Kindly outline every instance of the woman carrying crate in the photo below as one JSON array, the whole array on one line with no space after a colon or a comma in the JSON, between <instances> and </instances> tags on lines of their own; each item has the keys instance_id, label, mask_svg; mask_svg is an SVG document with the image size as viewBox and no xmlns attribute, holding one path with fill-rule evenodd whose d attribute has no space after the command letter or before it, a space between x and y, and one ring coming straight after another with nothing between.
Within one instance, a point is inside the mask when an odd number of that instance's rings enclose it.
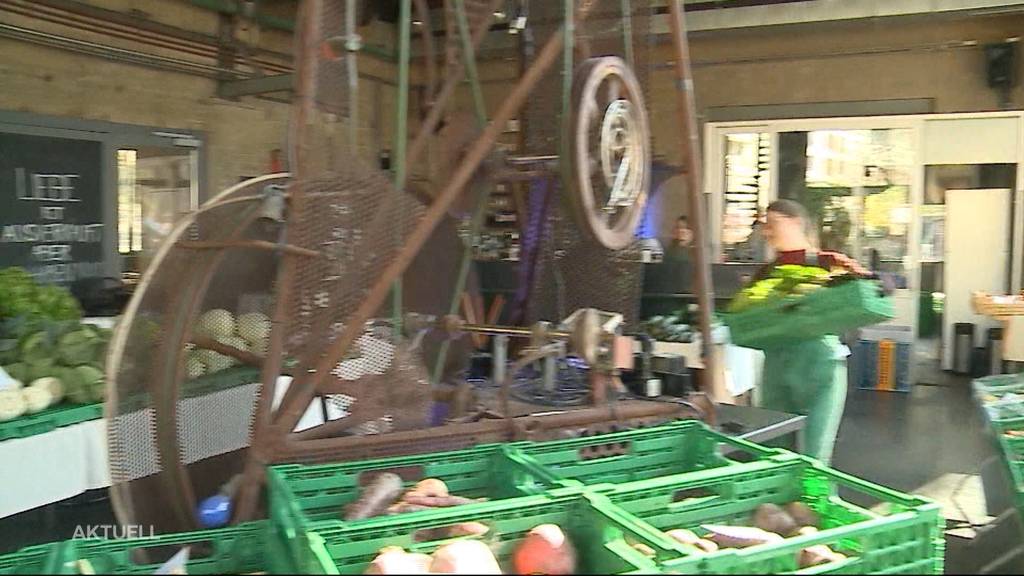
<instances>
[{"instance_id":1,"label":"woman carrying crate","mask_svg":"<svg viewBox=\"0 0 1024 576\"><path fill-rule=\"evenodd\" d=\"M834 334L811 340L783 343L765 348L764 374L761 392L761 406L768 409L803 415L807 417L804 432L804 453L829 464L845 404L847 388L846 358L850 352ZM775 266L788 265L816 266L829 270L840 267L853 274L866 277L871 275L848 256L833 252L815 252L807 236L808 218L806 210L799 204L790 200L777 200L768 206L763 234L776 255L775 260L758 274L754 281L764 278Z\"/></svg>"}]
</instances>

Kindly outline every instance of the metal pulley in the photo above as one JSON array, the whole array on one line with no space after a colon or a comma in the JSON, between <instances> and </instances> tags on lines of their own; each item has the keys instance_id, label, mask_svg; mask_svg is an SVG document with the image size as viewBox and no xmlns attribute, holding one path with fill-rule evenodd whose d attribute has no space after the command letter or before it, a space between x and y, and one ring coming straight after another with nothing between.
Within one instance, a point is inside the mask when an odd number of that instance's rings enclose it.
<instances>
[{"instance_id":1,"label":"metal pulley","mask_svg":"<svg viewBox=\"0 0 1024 576\"><path fill-rule=\"evenodd\" d=\"M651 174L651 148L648 118L639 81L624 60L618 57L606 56L588 59L576 69L573 85L572 112L566 119L565 130L569 144L567 180L569 201L578 225L589 237L606 248L620 250L632 244L645 207Z\"/></svg>"}]
</instances>

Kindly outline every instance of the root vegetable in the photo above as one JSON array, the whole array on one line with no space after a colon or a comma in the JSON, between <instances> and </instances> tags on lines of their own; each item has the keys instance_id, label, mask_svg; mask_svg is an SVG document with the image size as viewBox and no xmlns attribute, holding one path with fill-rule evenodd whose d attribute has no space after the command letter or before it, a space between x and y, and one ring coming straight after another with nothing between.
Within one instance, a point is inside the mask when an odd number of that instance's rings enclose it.
<instances>
[{"instance_id":1,"label":"root vegetable","mask_svg":"<svg viewBox=\"0 0 1024 576\"><path fill-rule=\"evenodd\" d=\"M706 539L699 539L696 544L697 548L706 553L713 553L718 551L719 547L714 541Z\"/></svg>"},{"instance_id":2,"label":"root vegetable","mask_svg":"<svg viewBox=\"0 0 1024 576\"><path fill-rule=\"evenodd\" d=\"M452 538L468 536L481 536L489 532L489 527L479 522L467 522L455 525L448 528L448 537Z\"/></svg>"},{"instance_id":3,"label":"root vegetable","mask_svg":"<svg viewBox=\"0 0 1024 576\"><path fill-rule=\"evenodd\" d=\"M400 514L414 512L429 510L433 510L434 508L428 506L416 505L402 501L391 505L386 509L385 514L390 515Z\"/></svg>"},{"instance_id":4,"label":"root vegetable","mask_svg":"<svg viewBox=\"0 0 1024 576\"><path fill-rule=\"evenodd\" d=\"M810 507L803 503L799 502L794 502L787 504L784 508L785 512L800 526L811 526L815 527L819 526L820 520L817 514Z\"/></svg>"},{"instance_id":5,"label":"root vegetable","mask_svg":"<svg viewBox=\"0 0 1024 576\"><path fill-rule=\"evenodd\" d=\"M788 536L796 532L799 526L797 522L783 508L773 504L761 504L755 510L752 519L754 526L763 530L784 536Z\"/></svg>"},{"instance_id":6,"label":"root vegetable","mask_svg":"<svg viewBox=\"0 0 1024 576\"><path fill-rule=\"evenodd\" d=\"M398 547L386 547L378 552L377 556L369 565L364 574L429 574L432 559L428 556L423 554L411 554Z\"/></svg>"},{"instance_id":7,"label":"root vegetable","mask_svg":"<svg viewBox=\"0 0 1024 576\"><path fill-rule=\"evenodd\" d=\"M434 478L430 478L419 481L411 492L425 496L436 497L442 497L449 496L449 491L447 485L442 480Z\"/></svg>"},{"instance_id":8,"label":"root vegetable","mask_svg":"<svg viewBox=\"0 0 1024 576\"><path fill-rule=\"evenodd\" d=\"M251 345L267 339L271 331L272 326L270 318L264 314L256 312L239 315L237 318L236 326L238 335L246 340Z\"/></svg>"},{"instance_id":9,"label":"root vegetable","mask_svg":"<svg viewBox=\"0 0 1024 576\"><path fill-rule=\"evenodd\" d=\"M437 574L484 574L489 575L502 573L496 559L488 546L479 540L459 540L443 546L434 552L429 572Z\"/></svg>"},{"instance_id":10,"label":"root vegetable","mask_svg":"<svg viewBox=\"0 0 1024 576\"><path fill-rule=\"evenodd\" d=\"M54 398L47 389L41 387L37 388L33 387L25 387L20 392L26 404L26 412L30 414L39 412L50 406Z\"/></svg>"},{"instance_id":11,"label":"root vegetable","mask_svg":"<svg viewBox=\"0 0 1024 576\"><path fill-rule=\"evenodd\" d=\"M647 557L655 557L656 553L654 549L644 544L639 543L632 544L632 548L643 555Z\"/></svg>"},{"instance_id":12,"label":"root vegetable","mask_svg":"<svg viewBox=\"0 0 1024 576\"><path fill-rule=\"evenodd\" d=\"M439 507L451 507L475 503L479 501L454 495L444 496L429 496L413 493L407 493L401 498L405 502L411 504L438 508Z\"/></svg>"},{"instance_id":13,"label":"root vegetable","mask_svg":"<svg viewBox=\"0 0 1024 576\"><path fill-rule=\"evenodd\" d=\"M798 560L799 568L805 568L835 562L845 559L845 555L835 552L825 545L815 545L801 550Z\"/></svg>"},{"instance_id":14,"label":"root vegetable","mask_svg":"<svg viewBox=\"0 0 1024 576\"><path fill-rule=\"evenodd\" d=\"M194 332L214 338L229 337L234 335L236 331L235 317L228 311L221 309L215 309L206 312L200 317L196 326Z\"/></svg>"},{"instance_id":15,"label":"root vegetable","mask_svg":"<svg viewBox=\"0 0 1024 576\"><path fill-rule=\"evenodd\" d=\"M398 475L390 473L384 473L376 476L372 482L362 492L359 498L348 506L345 513L345 520L356 520L380 515L402 495L402 480Z\"/></svg>"},{"instance_id":16,"label":"root vegetable","mask_svg":"<svg viewBox=\"0 0 1024 576\"><path fill-rule=\"evenodd\" d=\"M813 526L804 526L799 529L797 533L801 536L807 535L814 534L818 532L817 528Z\"/></svg>"},{"instance_id":17,"label":"root vegetable","mask_svg":"<svg viewBox=\"0 0 1024 576\"><path fill-rule=\"evenodd\" d=\"M42 388L48 392L52 398L51 405L59 403L64 394L64 389L61 381L55 377L39 378L32 382L29 386Z\"/></svg>"},{"instance_id":18,"label":"root vegetable","mask_svg":"<svg viewBox=\"0 0 1024 576\"><path fill-rule=\"evenodd\" d=\"M566 575L575 573L577 557L573 545L559 527L553 524L538 525L530 531L513 554L514 571L519 574L533 574Z\"/></svg>"},{"instance_id":19,"label":"root vegetable","mask_svg":"<svg viewBox=\"0 0 1024 576\"><path fill-rule=\"evenodd\" d=\"M783 537L775 533L766 531L756 527L734 526L706 525L702 527L710 533L709 539L721 547L727 547L744 548L783 540Z\"/></svg>"},{"instance_id":20,"label":"root vegetable","mask_svg":"<svg viewBox=\"0 0 1024 576\"><path fill-rule=\"evenodd\" d=\"M22 395L20 390L0 390L0 422L12 420L21 416L27 411L27 405Z\"/></svg>"},{"instance_id":21,"label":"root vegetable","mask_svg":"<svg viewBox=\"0 0 1024 576\"><path fill-rule=\"evenodd\" d=\"M667 532L666 535L680 543L692 546L697 546L697 544L700 539L696 534L689 530L683 529L675 529Z\"/></svg>"}]
</instances>

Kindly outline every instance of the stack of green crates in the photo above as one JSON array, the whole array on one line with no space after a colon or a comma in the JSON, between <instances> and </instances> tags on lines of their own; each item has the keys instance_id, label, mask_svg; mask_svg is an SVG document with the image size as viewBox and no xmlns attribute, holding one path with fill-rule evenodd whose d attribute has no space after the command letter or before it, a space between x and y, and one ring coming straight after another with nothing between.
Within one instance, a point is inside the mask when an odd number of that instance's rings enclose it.
<instances>
[{"instance_id":1,"label":"stack of green crates","mask_svg":"<svg viewBox=\"0 0 1024 576\"><path fill-rule=\"evenodd\" d=\"M943 573L943 537L939 506L844 475L797 454L765 448L719 434L693 420L651 428L567 440L486 446L456 452L334 465L273 467L271 474L272 525L288 529L278 539L290 541L290 563L301 573L360 574L383 546L396 546L428 554L447 542L425 531L466 522L484 523L490 530L481 538L491 546L507 574L510 552L532 527L545 523L560 525L579 549L579 573L643 574L648 573L794 573L801 548L826 543L849 559L811 569L805 573ZM762 546L702 555L666 536L674 528L700 529L700 525L713 522L745 523L759 503L783 503L803 501L822 518L819 533ZM427 476L443 479L455 494L489 500L452 508L349 521L341 520L344 505L356 498L359 475L382 471L397 472L410 485ZM840 486L888 504L888 509L877 513L847 503L836 496ZM720 455L723 444L740 451L731 460ZM642 555L634 545L640 545L653 556Z\"/></svg>"},{"instance_id":2,"label":"stack of green crates","mask_svg":"<svg viewBox=\"0 0 1024 576\"><path fill-rule=\"evenodd\" d=\"M997 375L980 378L973 381L974 394L984 411L990 426L992 441L996 445L1001 456L1007 476L1010 480L1014 491L1014 500L1019 511L1024 515L1024 374L1012 374L1010 375Z\"/></svg>"},{"instance_id":3,"label":"stack of green crates","mask_svg":"<svg viewBox=\"0 0 1024 576\"><path fill-rule=\"evenodd\" d=\"M938 505L841 474L805 457L727 437L694 420L649 428L565 440L484 445L464 450L335 464L278 466L269 469L269 520L216 530L125 540L77 540L29 549L0 558L0 575L45 572L75 574L83 560L97 573L148 574L184 546L190 546L189 574L297 573L324 574L362 574L382 547L395 546L428 554L452 539L434 530L470 522L486 524L488 532L479 538L489 545L508 574L511 554L532 527L552 522L563 529L577 549L578 573L640 574L663 573L706 574L763 573L943 573L943 538ZM818 532L746 549L699 553L667 536L671 529L688 529L700 533L707 523L746 524L759 503L785 504L796 500L809 506L820 518ZM441 478L454 494L480 500L463 506L347 521L342 519L344 507L359 497L360 488L376 473L397 473L409 487L424 478ZM800 571L796 561L802 548L824 543L848 559ZM887 504L869 511L838 498L839 487Z\"/></svg>"}]
</instances>

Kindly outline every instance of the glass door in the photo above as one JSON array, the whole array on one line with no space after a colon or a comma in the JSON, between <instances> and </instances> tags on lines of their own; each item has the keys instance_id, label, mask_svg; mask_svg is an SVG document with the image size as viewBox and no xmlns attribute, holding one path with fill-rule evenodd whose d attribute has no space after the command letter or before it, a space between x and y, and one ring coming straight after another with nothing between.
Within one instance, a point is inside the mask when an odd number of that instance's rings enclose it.
<instances>
[{"instance_id":1,"label":"glass door","mask_svg":"<svg viewBox=\"0 0 1024 576\"><path fill-rule=\"evenodd\" d=\"M198 154L196 150L176 147L141 146L119 149L117 155L118 209L118 250L121 257L123 272L130 277L142 274L163 240L181 217L198 208Z\"/></svg>"},{"instance_id":2,"label":"glass door","mask_svg":"<svg viewBox=\"0 0 1024 576\"><path fill-rule=\"evenodd\" d=\"M778 133L778 197L792 199L802 204L810 214L810 233L812 241L820 250L841 252L856 259L866 267L879 273L895 291L896 318L890 323L910 327L915 326L915 304L911 290L915 269L911 256L911 230L914 213L911 191L914 151L913 142L914 134L911 128L813 130Z\"/></svg>"}]
</instances>

